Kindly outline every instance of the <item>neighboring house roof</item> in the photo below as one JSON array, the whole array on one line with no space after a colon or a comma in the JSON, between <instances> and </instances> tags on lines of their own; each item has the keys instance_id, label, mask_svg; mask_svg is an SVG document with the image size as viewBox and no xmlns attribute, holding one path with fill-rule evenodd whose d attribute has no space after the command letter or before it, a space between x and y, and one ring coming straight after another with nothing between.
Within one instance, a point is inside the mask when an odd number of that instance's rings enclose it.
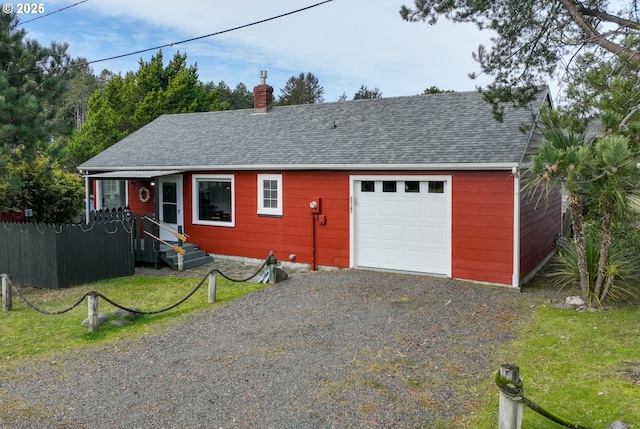
<instances>
[{"instance_id":1,"label":"neighboring house roof","mask_svg":"<svg viewBox=\"0 0 640 429\"><path fill-rule=\"evenodd\" d=\"M340 169L446 168L450 166L518 166L531 140L531 131L523 131L521 127L535 125L541 105L548 102L548 90L538 96L531 109L507 107L503 122L493 119L491 105L482 100L482 95L476 91L362 100L343 102L286 106L275 106L266 113L256 114L253 109L169 115L163 115L81 165L80 170L88 172L123 170L158 170L307 169L311 168Z\"/></svg>"}]
</instances>

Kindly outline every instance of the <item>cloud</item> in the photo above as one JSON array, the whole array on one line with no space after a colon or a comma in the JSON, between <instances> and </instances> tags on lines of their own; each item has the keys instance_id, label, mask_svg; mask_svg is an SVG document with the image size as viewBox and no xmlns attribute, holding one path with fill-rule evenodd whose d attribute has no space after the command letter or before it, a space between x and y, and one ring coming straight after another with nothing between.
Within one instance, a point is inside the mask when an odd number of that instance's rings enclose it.
<instances>
[{"instance_id":1,"label":"cloud","mask_svg":"<svg viewBox=\"0 0 640 429\"><path fill-rule=\"evenodd\" d=\"M336 0L317 7L257 25L212 37L165 49L165 58L172 56L176 49L187 53L190 62L197 62L201 80L217 82L223 80L232 87L241 81L251 88L258 83L259 69L269 70L269 83L277 89L282 88L289 77L304 72L313 72L325 89L325 101L335 101L344 91L350 99L362 83L370 88L378 87L385 96L414 95L431 86L456 90L473 90L477 83L468 79L467 74L479 69L470 56L480 42L488 43L490 34L479 32L474 26L450 23L444 20L433 26L423 23L408 23L401 20L398 12L404 0L370 0L366 2L351 0ZM286 0L185 0L181 1L157 0L91 0L73 8L29 24L27 30L36 32L40 41L47 42L46 37L54 35L57 41L70 43L70 54L93 60L209 34L286 13L316 3L312 1ZM106 68L115 71L137 70L139 57L150 58L151 52L126 59L97 64L94 69ZM51 0L46 4L49 10L69 5L67 1ZM483 85L491 81L485 76L479 83Z\"/></svg>"}]
</instances>

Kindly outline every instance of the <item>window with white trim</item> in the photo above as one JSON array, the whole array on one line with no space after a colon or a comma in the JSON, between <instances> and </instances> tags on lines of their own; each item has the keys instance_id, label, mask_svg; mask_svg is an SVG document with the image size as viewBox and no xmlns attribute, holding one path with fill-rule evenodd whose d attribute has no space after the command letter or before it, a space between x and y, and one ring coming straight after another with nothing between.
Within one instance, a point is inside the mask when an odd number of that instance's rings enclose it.
<instances>
[{"instance_id":1,"label":"window with white trim","mask_svg":"<svg viewBox=\"0 0 640 429\"><path fill-rule=\"evenodd\" d=\"M258 174L258 190L257 213L263 215L282 216L283 212L282 201L282 174Z\"/></svg>"},{"instance_id":2,"label":"window with white trim","mask_svg":"<svg viewBox=\"0 0 640 429\"><path fill-rule=\"evenodd\" d=\"M98 181L99 185L97 191L100 196L98 202L99 200L98 209L109 209L113 210L122 209L127 206L126 197L127 181L123 180L103 180Z\"/></svg>"},{"instance_id":3,"label":"window with white trim","mask_svg":"<svg viewBox=\"0 0 640 429\"><path fill-rule=\"evenodd\" d=\"M234 177L227 175L210 175L202 174L200 175L193 175L193 224L200 224L220 226L234 226Z\"/></svg>"}]
</instances>

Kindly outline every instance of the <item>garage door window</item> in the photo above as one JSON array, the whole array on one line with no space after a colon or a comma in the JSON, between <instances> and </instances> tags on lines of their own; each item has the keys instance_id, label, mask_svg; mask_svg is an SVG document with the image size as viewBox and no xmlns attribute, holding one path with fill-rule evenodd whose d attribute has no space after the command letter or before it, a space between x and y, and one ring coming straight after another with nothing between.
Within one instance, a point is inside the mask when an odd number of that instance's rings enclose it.
<instances>
[{"instance_id":1,"label":"garage door window","mask_svg":"<svg viewBox=\"0 0 640 429\"><path fill-rule=\"evenodd\" d=\"M429 181L428 184L428 193L434 193L443 194L444 192L444 181Z\"/></svg>"},{"instance_id":2,"label":"garage door window","mask_svg":"<svg viewBox=\"0 0 640 429\"><path fill-rule=\"evenodd\" d=\"M361 184L361 192L375 192L375 181L362 181Z\"/></svg>"},{"instance_id":3,"label":"garage door window","mask_svg":"<svg viewBox=\"0 0 640 429\"><path fill-rule=\"evenodd\" d=\"M397 191L397 182L395 181L383 181L383 192L387 192L394 193Z\"/></svg>"},{"instance_id":4,"label":"garage door window","mask_svg":"<svg viewBox=\"0 0 640 429\"><path fill-rule=\"evenodd\" d=\"M405 193L419 193L420 191L420 182L418 181L406 181L404 182L405 186Z\"/></svg>"}]
</instances>

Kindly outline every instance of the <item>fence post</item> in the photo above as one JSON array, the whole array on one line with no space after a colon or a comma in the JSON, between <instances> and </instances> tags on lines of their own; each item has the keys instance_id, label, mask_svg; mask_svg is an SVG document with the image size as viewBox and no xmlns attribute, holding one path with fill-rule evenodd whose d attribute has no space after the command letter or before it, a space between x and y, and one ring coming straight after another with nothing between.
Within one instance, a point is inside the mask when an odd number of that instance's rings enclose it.
<instances>
[{"instance_id":1,"label":"fence post","mask_svg":"<svg viewBox=\"0 0 640 429\"><path fill-rule=\"evenodd\" d=\"M209 273L208 282L208 303L215 303L216 301L217 273L215 272L211 272Z\"/></svg>"},{"instance_id":2,"label":"fence post","mask_svg":"<svg viewBox=\"0 0 640 429\"><path fill-rule=\"evenodd\" d=\"M3 311L10 311L12 308L12 292L11 288L9 284L9 279L7 274L0 274L1 279L2 283L2 305Z\"/></svg>"},{"instance_id":3,"label":"fence post","mask_svg":"<svg viewBox=\"0 0 640 429\"><path fill-rule=\"evenodd\" d=\"M520 401L515 401L510 398L501 391L500 390L499 401L499 422L498 429L521 429L523 413L523 405ZM500 367L500 375L512 383L515 384L521 383L519 373L519 367L512 364L502 364Z\"/></svg>"},{"instance_id":4,"label":"fence post","mask_svg":"<svg viewBox=\"0 0 640 429\"><path fill-rule=\"evenodd\" d=\"M91 332L96 331L99 325L98 322L98 297L96 293L88 293L88 311L89 331Z\"/></svg>"}]
</instances>

